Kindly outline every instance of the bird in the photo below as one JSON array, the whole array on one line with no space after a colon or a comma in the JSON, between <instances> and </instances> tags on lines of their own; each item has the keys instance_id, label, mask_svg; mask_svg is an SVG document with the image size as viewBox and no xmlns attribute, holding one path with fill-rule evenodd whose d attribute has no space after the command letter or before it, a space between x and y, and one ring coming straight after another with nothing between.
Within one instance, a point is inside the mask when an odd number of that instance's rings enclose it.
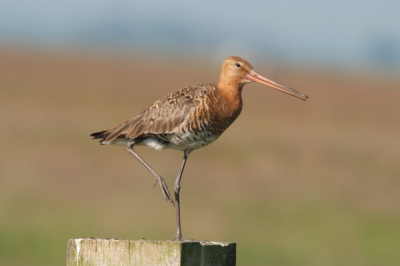
<instances>
[{"instance_id":1,"label":"bird","mask_svg":"<svg viewBox=\"0 0 400 266\"><path fill-rule=\"evenodd\" d=\"M180 212L180 185L182 176L189 154L193 151L208 145L218 139L221 135L236 119L241 113L243 104L242 97L242 89L247 83L255 82L265 85L305 101L308 96L288 87L279 84L256 73L249 62L238 56L230 56L224 60L218 84L212 83L203 83L193 86L189 86L168 95L158 100L140 114L110 129L97 132L90 135L94 139L100 139L100 145L126 145L128 152L147 168L156 179L154 185L159 184L165 199L175 205L176 213L176 234L173 240L186 241L182 236ZM175 183L174 190L175 204L164 179L139 156L134 149L135 146L146 146L156 150L171 149L182 151L184 156Z\"/></svg>"}]
</instances>

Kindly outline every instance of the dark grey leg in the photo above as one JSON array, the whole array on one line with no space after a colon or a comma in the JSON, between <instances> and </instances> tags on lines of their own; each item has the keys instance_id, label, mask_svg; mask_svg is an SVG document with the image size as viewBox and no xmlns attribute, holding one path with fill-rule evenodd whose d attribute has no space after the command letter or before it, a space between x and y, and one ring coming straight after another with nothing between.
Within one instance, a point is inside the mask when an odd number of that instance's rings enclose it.
<instances>
[{"instance_id":1,"label":"dark grey leg","mask_svg":"<svg viewBox=\"0 0 400 266\"><path fill-rule=\"evenodd\" d=\"M180 183L182 176L183 171L186 163L187 158L191 152L191 150L187 150L185 151L184 152L184 156L182 164L176 180L174 189L175 195L176 209L177 229L177 233L173 240L177 239L175 240L181 241L183 240L182 235L181 227L180 214L180 200L179 196L180 188Z\"/></svg>"},{"instance_id":2,"label":"dark grey leg","mask_svg":"<svg viewBox=\"0 0 400 266\"><path fill-rule=\"evenodd\" d=\"M174 205L174 202L171 196L166 183L163 178L159 175L142 159L133 149L133 147L135 143L135 141L132 141L127 144L127 150L140 162L151 172L156 179L156 184L157 182L159 183L165 199L171 201Z\"/></svg>"}]
</instances>

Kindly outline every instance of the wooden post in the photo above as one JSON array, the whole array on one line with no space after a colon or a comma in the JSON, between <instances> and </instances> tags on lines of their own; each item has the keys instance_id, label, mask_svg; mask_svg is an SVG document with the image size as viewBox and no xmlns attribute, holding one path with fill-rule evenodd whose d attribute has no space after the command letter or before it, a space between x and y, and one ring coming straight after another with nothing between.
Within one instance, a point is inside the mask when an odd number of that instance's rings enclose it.
<instances>
[{"instance_id":1,"label":"wooden post","mask_svg":"<svg viewBox=\"0 0 400 266\"><path fill-rule=\"evenodd\" d=\"M98 239L92 238L82 238L78 239L71 239L68 241L67 256L67 266L151 266L231 266L236 265L236 243L203 242L193 241L187 241L183 242L177 241L161 241L139 240Z\"/></svg>"}]
</instances>

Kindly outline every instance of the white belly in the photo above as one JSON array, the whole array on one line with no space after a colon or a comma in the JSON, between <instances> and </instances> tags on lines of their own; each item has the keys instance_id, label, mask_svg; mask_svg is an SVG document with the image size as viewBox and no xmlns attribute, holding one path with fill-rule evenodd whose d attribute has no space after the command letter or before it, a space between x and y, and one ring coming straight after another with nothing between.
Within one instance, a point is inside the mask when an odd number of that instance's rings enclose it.
<instances>
[{"instance_id":1,"label":"white belly","mask_svg":"<svg viewBox=\"0 0 400 266\"><path fill-rule=\"evenodd\" d=\"M161 150L165 148L166 148L167 145L166 145L161 141L155 138L148 138L134 145L146 146L150 148L152 148L156 150ZM132 139L120 138L118 138L108 143L104 143L104 144L109 145L120 145L124 146L128 144L128 143L132 141Z\"/></svg>"}]
</instances>

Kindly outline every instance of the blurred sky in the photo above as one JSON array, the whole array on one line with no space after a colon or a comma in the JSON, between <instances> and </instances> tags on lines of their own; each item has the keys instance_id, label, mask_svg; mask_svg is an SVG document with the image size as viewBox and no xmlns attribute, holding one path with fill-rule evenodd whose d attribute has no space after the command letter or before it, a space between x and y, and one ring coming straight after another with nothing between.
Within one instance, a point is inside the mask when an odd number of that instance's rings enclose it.
<instances>
[{"instance_id":1,"label":"blurred sky","mask_svg":"<svg viewBox=\"0 0 400 266\"><path fill-rule=\"evenodd\" d=\"M396 0L373 1L369 0L344 0L326 1L308 0L296 1L292 0L270 1L156 1L129 1L121 0L113 1L85 0L53 1L47 0L25 1L1 0L0 5L0 46L21 45L58 48L86 48L91 47L123 50L135 52L166 53L173 55L184 55L188 53L201 56L224 57L235 54L252 60L263 58L274 61L341 66L369 67L400 70L400 1Z\"/></svg>"}]
</instances>

